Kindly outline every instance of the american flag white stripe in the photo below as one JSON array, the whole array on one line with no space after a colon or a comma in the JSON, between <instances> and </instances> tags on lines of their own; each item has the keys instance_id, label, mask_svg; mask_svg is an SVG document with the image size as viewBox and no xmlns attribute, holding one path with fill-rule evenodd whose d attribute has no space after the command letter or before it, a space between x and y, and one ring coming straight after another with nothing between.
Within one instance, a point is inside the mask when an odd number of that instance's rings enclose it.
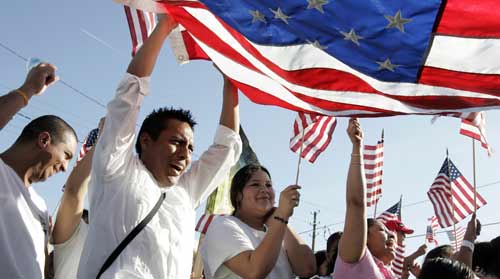
<instances>
[{"instance_id":1,"label":"american flag white stripe","mask_svg":"<svg viewBox=\"0 0 500 279\"><path fill-rule=\"evenodd\" d=\"M439 227L439 225L438 220L436 216L431 216L433 217L428 218L429 225L427 227L426 236L426 240L430 243L434 243L435 245L439 245L438 244L436 237L436 233Z\"/></svg>"},{"instance_id":2,"label":"american flag white stripe","mask_svg":"<svg viewBox=\"0 0 500 279\"><path fill-rule=\"evenodd\" d=\"M435 180L427 193L434 207L435 213L441 227L445 228L455 224L474 212L474 191L473 187L458 170L454 164L447 158L441 168ZM476 208L480 208L486 204L486 200L478 193L476 193Z\"/></svg>"},{"instance_id":3,"label":"american flag white stripe","mask_svg":"<svg viewBox=\"0 0 500 279\"><path fill-rule=\"evenodd\" d=\"M302 150L301 157L312 163L316 160L320 153L324 151L331 140L333 132L336 126L336 118L334 117L316 115L312 115L304 113L299 113L294 123L293 130L293 135L290 141L290 148L293 152L298 153Z\"/></svg>"},{"instance_id":4,"label":"american flag white stripe","mask_svg":"<svg viewBox=\"0 0 500 279\"><path fill-rule=\"evenodd\" d=\"M392 264L392 270L396 276L397 278L401 278L402 272L403 272L405 255L405 245L404 243L400 244L402 245L396 244L395 255L395 257L391 264Z\"/></svg>"},{"instance_id":5,"label":"american flag white stripe","mask_svg":"<svg viewBox=\"0 0 500 279\"><path fill-rule=\"evenodd\" d=\"M491 156L493 152L487 140L486 135L486 127L485 112L478 112L476 113L472 113L465 115L462 119L460 129L460 134L470 137L480 142L482 147L487 150L489 156Z\"/></svg>"},{"instance_id":6,"label":"american flag white stripe","mask_svg":"<svg viewBox=\"0 0 500 279\"><path fill-rule=\"evenodd\" d=\"M455 233L453 230L447 231L447 234L450 240L450 245L452 246L453 252L457 252L460 248L465 235L466 229L465 227L457 227Z\"/></svg>"},{"instance_id":7,"label":"american flag white stripe","mask_svg":"<svg viewBox=\"0 0 500 279\"><path fill-rule=\"evenodd\" d=\"M129 27L132 43L132 56L134 56L138 50L149 36L153 30L156 24L155 14L151 12L147 12L126 6L124 6L126 16Z\"/></svg>"},{"instance_id":8,"label":"american flag white stripe","mask_svg":"<svg viewBox=\"0 0 500 279\"><path fill-rule=\"evenodd\" d=\"M365 145L363 153L365 170L365 174L367 187L367 206L369 207L377 203L383 193L381 187L382 183L384 150L384 144L382 139L377 145Z\"/></svg>"}]
</instances>

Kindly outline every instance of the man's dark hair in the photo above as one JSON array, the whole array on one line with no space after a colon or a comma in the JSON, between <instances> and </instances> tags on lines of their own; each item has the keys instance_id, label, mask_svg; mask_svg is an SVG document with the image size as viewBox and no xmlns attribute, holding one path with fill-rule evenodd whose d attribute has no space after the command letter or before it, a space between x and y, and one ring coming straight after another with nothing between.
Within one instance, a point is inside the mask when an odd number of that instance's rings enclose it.
<instances>
[{"instance_id":1,"label":"man's dark hair","mask_svg":"<svg viewBox=\"0 0 500 279\"><path fill-rule=\"evenodd\" d=\"M500 247L499 243L495 243L500 238L496 238L489 242L481 242L475 243L473 254L473 260L472 262L473 270L482 275L487 276L485 275L500 277Z\"/></svg>"},{"instance_id":2,"label":"man's dark hair","mask_svg":"<svg viewBox=\"0 0 500 279\"><path fill-rule=\"evenodd\" d=\"M65 141L65 134L69 132L75 137L75 140L78 140L76 133L72 127L65 121L61 118L57 116L51 115L44 115L33 120L25 126L21 133L21 135L17 138L16 143L22 143L36 140L39 134L43 132L47 132L51 135L52 142L56 144Z\"/></svg>"},{"instance_id":3,"label":"man's dark hair","mask_svg":"<svg viewBox=\"0 0 500 279\"><path fill-rule=\"evenodd\" d=\"M140 142L140 138L143 133L147 133L152 139L152 140L156 141L160 135L162 131L168 128L168 120L173 119L188 123L192 130L196 124L192 115L189 110L169 108L166 107L155 110L148 115L143 122L138 135L135 147L138 154L140 156L142 152L142 148Z\"/></svg>"},{"instance_id":4,"label":"man's dark hair","mask_svg":"<svg viewBox=\"0 0 500 279\"><path fill-rule=\"evenodd\" d=\"M443 279L474 279L474 274L471 269L464 264L463 263L446 258L435 258L429 260L423 264L422 269L418 278L419 279L432 279L436 278Z\"/></svg>"}]
</instances>

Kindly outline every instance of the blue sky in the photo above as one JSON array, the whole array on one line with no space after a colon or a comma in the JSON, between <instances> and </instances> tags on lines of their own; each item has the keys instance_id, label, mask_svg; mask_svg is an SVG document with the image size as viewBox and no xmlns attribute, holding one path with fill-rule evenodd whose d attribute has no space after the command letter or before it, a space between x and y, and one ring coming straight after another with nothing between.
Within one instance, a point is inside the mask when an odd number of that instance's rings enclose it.
<instances>
[{"instance_id":1,"label":"blue sky","mask_svg":"<svg viewBox=\"0 0 500 279\"><path fill-rule=\"evenodd\" d=\"M130 38L122 7L110 1L41 1L7 1L0 11L0 42L26 57L38 57L58 65L60 78L104 105L114 96L115 88L123 74L130 59ZM442 118L432 125L429 116L401 116L397 117L361 120L365 135L365 144L375 144L379 138L381 130L385 128L385 149L383 197L379 205L379 212L393 205L403 194L403 205L427 200L426 192L433 181L445 157L445 149L449 149L452 159L462 173L472 182L472 165L471 140L458 134L460 120ZM200 154L212 141L220 113L222 78L209 62L196 62L181 66L177 64L168 45L165 45L152 78L152 93L145 100L141 110L140 121L153 109L162 106L175 106L192 110L199 124L195 130L195 153ZM314 164L302 163L299 182L303 187L301 204L292 217L291 226L298 232L309 230L313 211L318 210L319 229L316 245L317 249L324 248L326 240L321 226L343 222L345 207L345 183L351 145L345 131L348 119L340 119L331 144ZM277 192L295 181L297 155L289 150L288 143L296 113L275 107L256 105L240 94L241 122L261 163L269 168ZM33 98L21 112L30 117L53 114L63 117L75 128L81 140L105 113L103 108L78 94L59 82L41 96ZM498 182L478 190L490 203L477 212L482 223L499 222L500 218L496 215L500 202L500 154L488 159L485 151L477 146L477 186ZM26 62L0 47L0 91L6 92L21 85L26 74ZM403 208L403 220L419 234L424 233L428 218L433 214L431 202L423 202ZM57 205L67 173L50 178L48 182L35 185L36 189L45 199L51 213ZM16 116L1 132L0 151L5 150L15 139L28 120ZM488 138L494 149L500 150L500 111L490 111L486 113ZM480 240L488 240L498 235L500 225L484 227ZM407 239L407 250L414 250L424 241L424 237ZM330 233L342 229L342 223L329 227ZM307 242L311 243L311 233L300 234ZM442 233L437 239L443 244L449 242Z\"/></svg>"}]
</instances>

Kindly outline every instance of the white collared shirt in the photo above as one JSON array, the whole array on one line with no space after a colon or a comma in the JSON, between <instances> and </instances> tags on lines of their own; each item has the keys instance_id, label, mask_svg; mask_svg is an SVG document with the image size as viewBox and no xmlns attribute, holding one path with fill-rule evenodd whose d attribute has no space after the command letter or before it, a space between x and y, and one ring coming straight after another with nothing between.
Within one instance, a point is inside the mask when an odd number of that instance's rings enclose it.
<instances>
[{"instance_id":1,"label":"white collared shirt","mask_svg":"<svg viewBox=\"0 0 500 279\"><path fill-rule=\"evenodd\" d=\"M151 210L158 200L162 192L166 192L166 197L158 212L151 221L123 251L101 278L138 278L189 279L191 272L195 231L195 209L220 183L238 159L241 152L241 141L238 134L226 127L218 126L213 145L201 155L200 159L192 164L189 170L180 177L178 183L170 187L160 188L157 182L134 152L136 121L143 98L149 91L149 78L139 78L128 73L118 87L116 96L108 105L108 112L103 132L96 147L93 160L91 181L89 187L89 230L78 271L78 279L95 278L105 260L125 237Z\"/></svg>"}]
</instances>

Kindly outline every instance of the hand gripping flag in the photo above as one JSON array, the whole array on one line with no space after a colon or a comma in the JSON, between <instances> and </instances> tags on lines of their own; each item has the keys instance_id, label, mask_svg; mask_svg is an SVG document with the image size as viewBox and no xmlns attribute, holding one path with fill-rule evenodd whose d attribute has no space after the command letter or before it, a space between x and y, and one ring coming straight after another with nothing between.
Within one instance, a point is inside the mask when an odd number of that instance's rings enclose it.
<instances>
[{"instance_id":1,"label":"hand gripping flag","mask_svg":"<svg viewBox=\"0 0 500 279\"><path fill-rule=\"evenodd\" d=\"M497 0L470 0L426 1L408 0L383 2L356 0L323 1L315 0L264 1L236 0L228 1L203 0L199 1L163 1L161 5L181 26L173 36L176 56L182 62L192 59L209 58L254 102L324 115L347 116L382 116L408 114L436 114L445 115L500 108L500 64L496 58L500 57L500 21L497 14L500 4ZM139 1L123 0L119 2L131 5Z\"/></svg>"},{"instance_id":2,"label":"hand gripping flag","mask_svg":"<svg viewBox=\"0 0 500 279\"><path fill-rule=\"evenodd\" d=\"M474 188L459 171L449 158L446 158L437 176L427 193L429 198L433 205L436 216L441 227L446 228L455 224L474 212ZM487 203L485 199L478 193L476 193L476 210Z\"/></svg>"},{"instance_id":3,"label":"hand gripping flag","mask_svg":"<svg viewBox=\"0 0 500 279\"><path fill-rule=\"evenodd\" d=\"M336 118L328 116L314 115L299 112L293 127L293 135L290 141L290 149L296 153L300 153L300 156L312 163L316 160L320 153L324 151L330 142L336 126Z\"/></svg>"}]
</instances>

